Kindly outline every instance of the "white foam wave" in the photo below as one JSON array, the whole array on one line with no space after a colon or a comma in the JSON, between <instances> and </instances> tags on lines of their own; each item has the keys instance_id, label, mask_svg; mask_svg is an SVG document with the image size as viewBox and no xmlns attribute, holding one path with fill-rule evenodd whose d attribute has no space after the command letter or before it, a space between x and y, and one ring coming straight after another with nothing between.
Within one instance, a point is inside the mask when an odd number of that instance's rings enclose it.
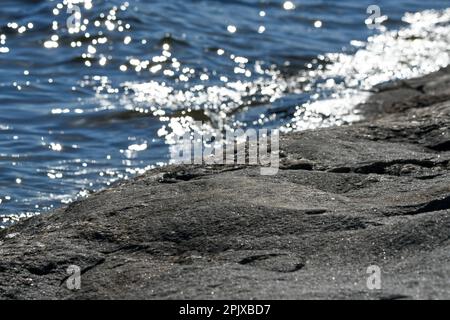
<instances>
[{"instance_id":1,"label":"white foam wave","mask_svg":"<svg viewBox=\"0 0 450 320\"><path fill-rule=\"evenodd\" d=\"M193 110L201 110L213 123L225 122L228 129L249 125L264 125L265 121L271 121L275 118L269 114L262 114L258 122L248 123L237 122L233 115L239 110L243 109L257 98L259 104L275 102L279 99L291 94L307 94L310 98L307 102L296 106L296 111L291 120L281 128L285 131L302 130L357 121L361 118L355 107L366 100L369 95L369 90L378 84L393 80L417 77L436 71L450 64L450 8L442 11L430 10L417 13L406 13L402 20L409 25L399 30L387 31L369 38L365 43L352 41L358 49L354 54L332 53L318 57L316 67L301 72L295 76L287 78L277 71L271 70L262 70L259 65L255 65L253 72L261 75L260 79L246 82L240 81L234 82L224 81L222 85L198 85L185 89L175 89L164 83L155 82L141 83L126 82L122 85L133 93L124 104L138 111L150 111L163 122L160 135L165 137L169 143L173 140L174 135L180 134L185 130L193 130L194 119L187 114ZM183 110L183 114L187 111L186 115L170 117L165 114L169 110Z\"/></svg>"}]
</instances>

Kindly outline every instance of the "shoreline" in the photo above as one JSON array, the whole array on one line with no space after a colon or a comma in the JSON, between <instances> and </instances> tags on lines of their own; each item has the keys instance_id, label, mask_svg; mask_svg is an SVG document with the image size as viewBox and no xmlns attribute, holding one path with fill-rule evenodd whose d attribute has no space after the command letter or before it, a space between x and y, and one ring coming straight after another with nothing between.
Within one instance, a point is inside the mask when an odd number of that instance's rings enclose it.
<instances>
[{"instance_id":1,"label":"shoreline","mask_svg":"<svg viewBox=\"0 0 450 320\"><path fill-rule=\"evenodd\" d=\"M360 108L367 120L350 125L284 134L280 138L281 160L279 173L274 176L261 176L256 166L170 166L154 170L50 213L24 220L0 231L0 299L100 299L107 298L172 299L450 299L450 256L450 184L450 66L425 77L378 86L370 99ZM82 289L73 291L66 288L67 268L72 265L80 266ZM367 268L374 265L381 269L381 290L369 290Z\"/></svg>"}]
</instances>

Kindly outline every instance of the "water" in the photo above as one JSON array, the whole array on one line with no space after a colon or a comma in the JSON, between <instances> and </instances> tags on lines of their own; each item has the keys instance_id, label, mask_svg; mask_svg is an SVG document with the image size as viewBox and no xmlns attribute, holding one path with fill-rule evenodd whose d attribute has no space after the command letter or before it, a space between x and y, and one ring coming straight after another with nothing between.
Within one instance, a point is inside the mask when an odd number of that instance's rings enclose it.
<instances>
[{"instance_id":1,"label":"water","mask_svg":"<svg viewBox=\"0 0 450 320\"><path fill-rule=\"evenodd\" d=\"M397 78L406 78L431 72L449 63L450 22L450 0L420 1L416 0L380 1L345 0L341 1L224 0L70 1L81 8L82 24L80 30L67 30L68 1L2 0L0 17L0 225L7 225L20 217L41 213L124 179L169 161L170 144L176 136L191 128L194 120L202 120L206 129L223 122L230 127L280 127L286 131L341 124L359 119L353 106L365 98L368 89L375 84ZM375 3L381 8L380 26L371 30L365 23L369 16L365 9ZM405 15L406 12L423 12L416 15Z\"/></svg>"}]
</instances>

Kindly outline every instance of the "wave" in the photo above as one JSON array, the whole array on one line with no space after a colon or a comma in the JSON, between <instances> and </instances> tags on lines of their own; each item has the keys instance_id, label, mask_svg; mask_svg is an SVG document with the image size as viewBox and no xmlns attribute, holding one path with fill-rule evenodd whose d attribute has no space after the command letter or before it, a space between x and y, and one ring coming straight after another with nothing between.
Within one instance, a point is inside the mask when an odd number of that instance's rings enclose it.
<instances>
[{"instance_id":1,"label":"wave","mask_svg":"<svg viewBox=\"0 0 450 320\"><path fill-rule=\"evenodd\" d=\"M188 130L201 130L193 123L199 119L191 115L192 111L200 111L201 119L210 121L201 128L203 132L224 122L227 129L251 126L277 126L286 132L350 123L363 119L356 107L367 99L373 87L384 82L417 77L436 71L450 64L450 9L444 10L429 10L417 13L406 13L402 20L408 25L398 30L382 32L369 38L366 42L352 41L351 45L355 48L355 53L331 53L319 56L308 64L307 68L292 76L287 76L277 69L264 69L256 63L251 71L246 66L246 59L242 58L242 72L252 72L261 75L255 81L228 81L224 76L222 84L192 86L187 89L177 89L166 84L155 81L147 82L125 82L121 86L131 93L123 97L122 102L127 108L140 112L150 112L161 120L163 124L159 133L170 144L174 142L176 136L184 134Z\"/></svg>"}]
</instances>

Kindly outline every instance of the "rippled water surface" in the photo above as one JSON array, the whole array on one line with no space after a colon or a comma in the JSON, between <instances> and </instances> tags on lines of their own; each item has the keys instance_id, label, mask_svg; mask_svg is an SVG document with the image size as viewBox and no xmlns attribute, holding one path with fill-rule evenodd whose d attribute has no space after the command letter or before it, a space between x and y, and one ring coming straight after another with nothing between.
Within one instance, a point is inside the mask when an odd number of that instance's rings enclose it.
<instances>
[{"instance_id":1,"label":"rippled water surface","mask_svg":"<svg viewBox=\"0 0 450 320\"><path fill-rule=\"evenodd\" d=\"M21 216L42 212L109 185L119 179L126 179L149 168L168 162L170 144L175 136L192 127L195 120L204 121L206 129L223 122L230 127L280 127L287 131L339 124L359 119L354 106L365 98L367 90L377 83L429 73L449 63L450 19L450 0L419 1L415 0L381 1L349 0L335 1L229 0L73 1L2 0L0 14L0 224L7 224ZM378 27L372 29L367 8L374 3L382 9ZM78 17L73 5L80 7L81 25L74 23Z\"/></svg>"}]
</instances>

